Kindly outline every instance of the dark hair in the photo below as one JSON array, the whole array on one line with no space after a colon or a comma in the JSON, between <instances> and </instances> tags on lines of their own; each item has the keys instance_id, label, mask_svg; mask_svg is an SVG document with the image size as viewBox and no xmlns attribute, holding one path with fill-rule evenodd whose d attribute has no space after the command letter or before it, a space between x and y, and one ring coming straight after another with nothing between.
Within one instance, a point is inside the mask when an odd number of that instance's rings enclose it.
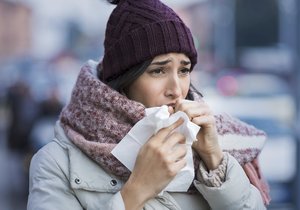
<instances>
[{"instance_id":1,"label":"dark hair","mask_svg":"<svg viewBox=\"0 0 300 210\"><path fill-rule=\"evenodd\" d=\"M108 0L109 3L117 5L120 1L121 0Z\"/></svg>"},{"instance_id":2,"label":"dark hair","mask_svg":"<svg viewBox=\"0 0 300 210\"><path fill-rule=\"evenodd\" d=\"M149 65L151 64L152 60L151 58L150 60L148 60L135 66L128 71L116 78L112 80L108 81L102 81L104 82L109 86L117 91L121 93L141 75L142 75ZM100 73L102 69L102 67L100 63L99 63L97 67L97 75L99 79L101 78Z\"/></svg>"},{"instance_id":3,"label":"dark hair","mask_svg":"<svg viewBox=\"0 0 300 210\"><path fill-rule=\"evenodd\" d=\"M194 95L199 95L197 96L203 97L203 96L195 87L191 82L190 86L186 99L190 100L194 100L195 99Z\"/></svg>"},{"instance_id":4,"label":"dark hair","mask_svg":"<svg viewBox=\"0 0 300 210\"><path fill-rule=\"evenodd\" d=\"M102 81L104 82L109 86L115 90L121 93L123 93L127 87L128 87L141 75L142 75L153 60L154 59L151 59L146 61L135 66L125 73L118 77L112 80L108 81ZM194 96L195 94L201 97L203 97L203 96L191 83L190 86L186 99L190 100L194 100ZM100 80L100 76L102 68L101 63L99 63L97 67L97 75Z\"/></svg>"}]
</instances>

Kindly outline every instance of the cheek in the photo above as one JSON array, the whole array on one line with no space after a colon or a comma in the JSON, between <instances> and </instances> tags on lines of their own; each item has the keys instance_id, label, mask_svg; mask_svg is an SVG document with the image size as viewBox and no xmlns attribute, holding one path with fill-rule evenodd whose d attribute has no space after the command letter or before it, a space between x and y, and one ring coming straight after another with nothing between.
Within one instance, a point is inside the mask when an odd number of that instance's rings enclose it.
<instances>
[{"instance_id":1,"label":"cheek","mask_svg":"<svg viewBox=\"0 0 300 210\"><path fill-rule=\"evenodd\" d=\"M134 100L143 104L147 107L150 107L154 105L157 98L159 94L159 89L160 85L157 84L157 83L149 81L150 80L146 81L141 79L139 80L138 80L134 83L132 85L128 90L126 94L129 99Z\"/></svg>"},{"instance_id":2,"label":"cheek","mask_svg":"<svg viewBox=\"0 0 300 210\"><path fill-rule=\"evenodd\" d=\"M185 99L187 95L190 87L190 79L185 79L187 80L184 80L181 86L182 94L184 97Z\"/></svg>"},{"instance_id":3,"label":"cheek","mask_svg":"<svg viewBox=\"0 0 300 210\"><path fill-rule=\"evenodd\" d=\"M153 84L149 84L141 90L139 94L139 98L143 101L140 101L147 107L152 107L158 105L159 105L159 100L161 97L162 92L161 87L160 85L156 83L157 84L151 85Z\"/></svg>"}]
</instances>

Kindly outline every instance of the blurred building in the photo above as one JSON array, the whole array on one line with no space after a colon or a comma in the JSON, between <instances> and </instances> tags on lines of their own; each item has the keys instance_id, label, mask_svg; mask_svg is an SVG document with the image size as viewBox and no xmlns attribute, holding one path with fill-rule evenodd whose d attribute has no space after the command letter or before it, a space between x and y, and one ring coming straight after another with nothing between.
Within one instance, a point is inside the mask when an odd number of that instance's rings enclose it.
<instances>
[{"instance_id":1,"label":"blurred building","mask_svg":"<svg viewBox=\"0 0 300 210\"><path fill-rule=\"evenodd\" d=\"M30 44L31 28L30 30L31 18L31 10L25 5L21 3L17 3L9 1L0 1L0 56L1 60L4 59L13 57L18 56L24 54L28 51Z\"/></svg>"}]
</instances>

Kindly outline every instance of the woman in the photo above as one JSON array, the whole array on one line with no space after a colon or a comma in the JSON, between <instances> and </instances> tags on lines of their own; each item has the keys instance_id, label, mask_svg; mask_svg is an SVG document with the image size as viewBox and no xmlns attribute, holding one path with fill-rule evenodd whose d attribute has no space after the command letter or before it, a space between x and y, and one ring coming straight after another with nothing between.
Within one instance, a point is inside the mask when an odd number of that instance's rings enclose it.
<instances>
[{"instance_id":1,"label":"woman","mask_svg":"<svg viewBox=\"0 0 300 210\"><path fill-rule=\"evenodd\" d=\"M55 128L56 138L39 151L32 160L30 172L30 191L28 203L28 210L41 209L124 209L128 210L143 209L186 209L190 210L221 209L265 209L264 202L268 202L256 187L252 185L238 161L227 152L223 152L218 142L221 124L191 85L190 73L195 65L197 56L190 31L174 11L157 0L123 0L111 2L117 4L108 21L105 40L105 54L102 62L98 64L90 60L82 69L73 90L71 101L63 110ZM116 146L137 122L145 117L145 108L158 107L166 104L171 115L181 110L189 117L190 121L202 127L192 147L195 153L195 178L188 192L161 192L186 164L187 149L185 145L186 136L174 130L182 124L182 118L155 133L140 149L132 173L111 154L112 149ZM248 133L254 132L257 137L264 134L251 127L246 127Z\"/></svg>"}]
</instances>

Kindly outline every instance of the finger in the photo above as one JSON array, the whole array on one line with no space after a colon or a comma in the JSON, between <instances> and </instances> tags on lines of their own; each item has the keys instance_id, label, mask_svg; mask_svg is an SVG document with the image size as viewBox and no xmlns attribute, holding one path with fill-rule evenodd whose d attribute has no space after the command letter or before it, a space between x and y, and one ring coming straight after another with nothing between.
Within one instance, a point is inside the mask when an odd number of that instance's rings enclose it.
<instances>
[{"instance_id":1,"label":"finger","mask_svg":"<svg viewBox=\"0 0 300 210\"><path fill-rule=\"evenodd\" d=\"M186 158L183 158L175 162L170 163L166 168L167 172L168 173L170 177L175 177L181 169L185 167L187 164Z\"/></svg>"},{"instance_id":2,"label":"finger","mask_svg":"<svg viewBox=\"0 0 300 210\"><path fill-rule=\"evenodd\" d=\"M210 128L210 127L214 128L215 126L215 119L213 115L202 115L204 116L199 116L192 119L192 122L204 128Z\"/></svg>"},{"instance_id":3,"label":"finger","mask_svg":"<svg viewBox=\"0 0 300 210\"><path fill-rule=\"evenodd\" d=\"M184 121L183 118L180 118L177 120L169 126L166 127L161 129L157 132L156 136L164 141L167 136L177 128L181 125L182 125Z\"/></svg>"},{"instance_id":4,"label":"finger","mask_svg":"<svg viewBox=\"0 0 300 210\"><path fill-rule=\"evenodd\" d=\"M191 120L195 117L203 115L213 114L212 113L209 107L206 103L202 102L190 101L188 102L184 101L181 103L176 104L175 109L175 111L182 111L186 113L190 119Z\"/></svg>"},{"instance_id":5,"label":"finger","mask_svg":"<svg viewBox=\"0 0 300 210\"><path fill-rule=\"evenodd\" d=\"M171 152L170 157L171 161L172 159L175 163L176 162L180 160L186 156L187 152L187 146L184 144L178 144L178 146L177 144Z\"/></svg>"},{"instance_id":6,"label":"finger","mask_svg":"<svg viewBox=\"0 0 300 210\"><path fill-rule=\"evenodd\" d=\"M210 115L212 114L211 110L205 107L193 107L195 108L191 108L184 111L187 115L191 121L195 118L198 117L206 115Z\"/></svg>"},{"instance_id":7,"label":"finger","mask_svg":"<svg viewBox=\"0 0 300 210\"><path fill-rule=\"evenodd\" d=\"M183 103L183 99L179 99L178 101L177 99L174 109L175 112L180 111L180 109L179 111L180 107Z\"/></svg>"},{"instance_id":8,"label":"finger","mask_svg":"<svg viewBox=\"0 0 300 210\"><path fill-rule=\"evenodd\" d=\"M184 111L185 109L186 108L196 106L199 102L194 101L190 101L184 100L180 99L182 100L177 100L175 106L175 111Z\"/></svg>"},{"instance_id":9,"label":"finger","mask_svg":"<svg viewBox=\"0 0 300 210\"><path fill-rule=\"evenodd\" d=\"M171 115L172 114L174 113L174 108L172 106L168 106L168 111Z\"/></svg>"},{"instance_id":10,"label":"finger","mask_svg":"<svg viewBox=\"0 0 300 210\"><path fill-rule=\"evenodd\" d=\"M187 161L186 158L183 158L177 161L173 164L172 163L172 168L174 172L175 170L177 174L182 168L183 168L187 165Z\"/></svg>"},{"instance_id":11,"label":"finger","mask_svg":"<svg viewBox=\"0 0 300 210\"><path fill-rule=\"evenodd\" d=\"M175 145L180 144L185 144L186 142L186 138L183 134L176 132L172 132L168 137L167 136L163 146L167 148L167 149L169 148L173 148Z\"/></svg>"}]
</instances>

